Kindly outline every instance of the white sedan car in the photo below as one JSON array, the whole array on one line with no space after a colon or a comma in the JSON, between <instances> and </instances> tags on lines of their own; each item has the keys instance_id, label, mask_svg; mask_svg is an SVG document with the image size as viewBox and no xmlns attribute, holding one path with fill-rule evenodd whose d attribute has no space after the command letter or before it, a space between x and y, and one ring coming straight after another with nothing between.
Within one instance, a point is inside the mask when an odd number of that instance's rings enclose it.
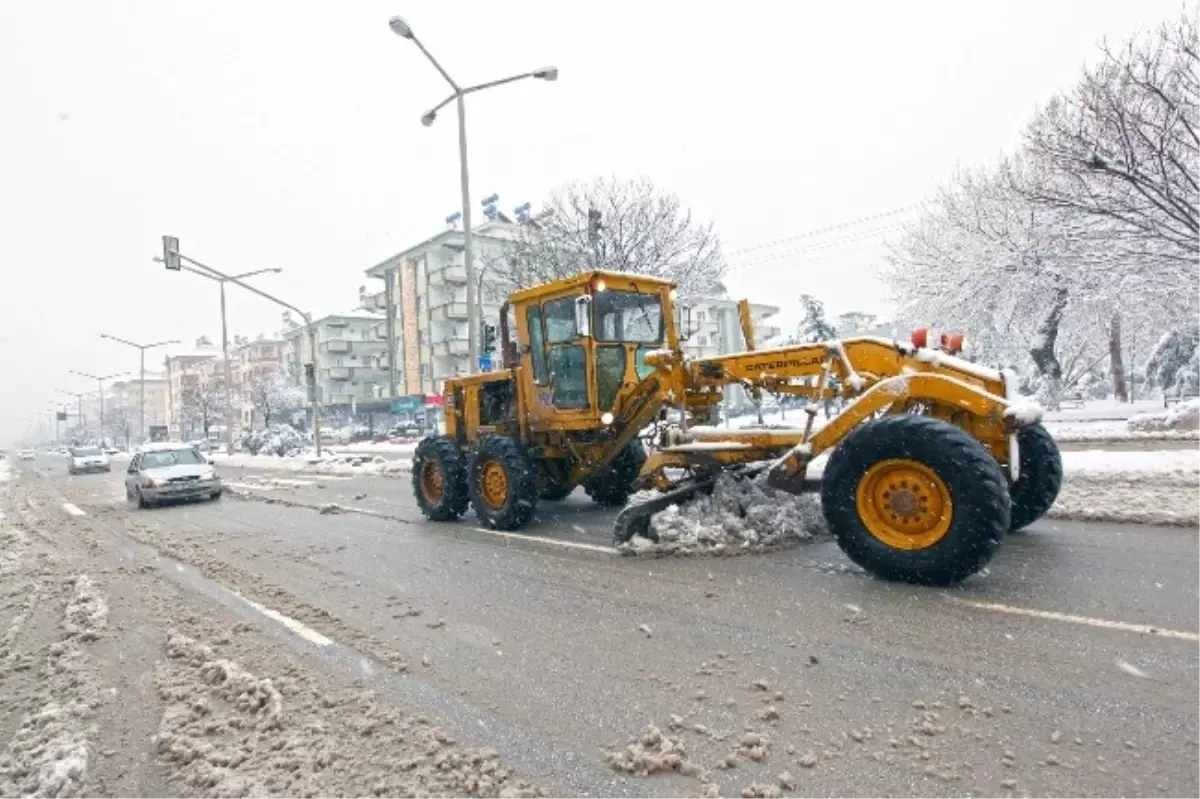
<instances>
[{"instance_id":1,"label":"white sedan car","mask_svg":"<svg viewBox=\"0 0 1200 799\"><path fill-rule=\"evenodd\" d=\"M19 459L23 461L32 461L36 459L36 454L34 450L30 449L25 449L19 451Z\"/></svg>"},{"instance_id":2,"label":"white sedan car","mask_svg":"<svg viewBox=\"0 0 1200 799\"><path fill-rule=\"evenodd\" d=\"M109 458L99 447L73 447L68 458L68 472L72 475L90 472L108 472L112 470Z\"/></svg>"}]
</instances>

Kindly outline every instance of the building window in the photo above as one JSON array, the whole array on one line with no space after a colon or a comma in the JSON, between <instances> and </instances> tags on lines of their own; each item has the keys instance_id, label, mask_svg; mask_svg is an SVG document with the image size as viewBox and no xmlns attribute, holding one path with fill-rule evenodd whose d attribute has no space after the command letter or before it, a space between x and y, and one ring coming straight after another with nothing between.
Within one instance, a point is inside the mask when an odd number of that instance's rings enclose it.
<instances>
[{"instance_id":1,"label":"building window","mask_svg":"<svg viewBox=\"0 0 1200 799\"><path fill-rule=\"evenodd\" d=\"M707 337L703 335L699 335L696 342L697 346L702 348L708 346Z\"/></svg>"},{"instance_id":2,"label":"building window","mask_svg":"<svg viewBox=\"0 0 1200 799\"><path fill-rule=\"evenodd\" d=\"M706 321L706 313L703 311L696 311L696 321L701 323Z\"/></svg>"}]
</instances>

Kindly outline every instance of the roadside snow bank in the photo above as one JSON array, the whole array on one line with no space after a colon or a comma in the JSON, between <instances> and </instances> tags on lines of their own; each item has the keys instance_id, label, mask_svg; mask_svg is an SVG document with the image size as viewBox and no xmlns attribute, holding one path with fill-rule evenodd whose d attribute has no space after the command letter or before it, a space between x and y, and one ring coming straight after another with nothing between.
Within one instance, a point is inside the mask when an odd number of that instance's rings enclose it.
<instances>
[{"instance_id":1,"label":"roadside snow bank","mask_svg":"<svg viewBox=\"0 0 1200 799\"><path fill-rule=\"evenodd\" d=\"M0 796L75 796L80 794L87 774L92 739L97 735L93 709L99 702L98 691L91 674L90 658L82 644L96 639L106 626L108 610L104 597L86 573L67 583L71 589L61 626L64 637L49 646L41 678L28 700L32 709L21 718L20 725L0 757Z\"/></svg>"},{"instance_id":2,"label":"roadside snow bank","mask_svg":"<svg viewBox=\"0 0 1200 799\"><path fill-rule=\"evenodd\" d=\"M408 717L379 702L371 692L331 692L296 668L274 678L260 677L208 645L172 630L166 639L166 660L159 663L155 682L165 707L154 742L160 759L171 766L170 779L181 794L220 797L265 796L541 796L540 790L505 769L494 750L466 748L422 717Z\"/></svg>"},{"instance_id":3,"label":"roadside snow bank","mask_svg":"<svg viewBox=\"0 0 1200 799\"><path fill-rule=\"evenodd\" d=\"M1160 412L1139 414L1128 419L1126 424L1130 431L1143 433L1173 431L1197 431L1200 427L1200 399L1182 403Z\"/></svg>"},{"instance_id":4,"label":"roadside snow bank","mask_svg":"<svg viewBox=\"0 0 1200 799\"><path fill-rule=\"evenodd\" d=\"M1186 450L1109 451L1099 450L1065 451L1061 453L1067 482L1090 475L1104 476L1110 478L1117 476L1132 480L1141 479L1151 482L1174 478L1194 482L1200 478L1200 449Z\"/></svg>"},{"instance_id":5,"label":"roadside snow bank","mask_svg":"<svg viewBox=\"0 0 1200 799\"><path fill-rule=\"evenodd\" d=\"M681 506L674 504L652 517L650 524L652 536L659 540L637 536L618 548L624 553L632 555L685 554L733 555L779 548L805 540L826 530L816 495L796 496L767 487L764 474L750 480L723 475L717 480L711 495L703 495ZM647 495L633 497L633 502L644 501Z\"/></svg>"},{"instance_id":6,"label":"roadside snow bank","mask_svg":"<svg viewBox=\"0 0 1200 799\"><path fill-rule=\"evenodd\" d=\"M224 465L313 474L328 474L352 476L382 476L387 477L405 475L411 472L411 459L390 460L379 456L346 455L300 456L295 457L239 454L213 458L218 465Z\"/></svg>"}]
</instances>

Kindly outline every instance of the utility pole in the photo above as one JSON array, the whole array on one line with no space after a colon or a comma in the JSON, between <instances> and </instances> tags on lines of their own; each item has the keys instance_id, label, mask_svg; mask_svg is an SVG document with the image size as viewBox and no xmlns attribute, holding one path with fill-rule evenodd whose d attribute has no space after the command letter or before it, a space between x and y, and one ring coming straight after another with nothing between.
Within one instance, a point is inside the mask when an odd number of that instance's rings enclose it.
<instances>
[{"instance_id":1,"label":"utility pole","mask_svg":"<svg viewBox=\"0 0 1200 799\"><path fill-rule=\"evenodd\" d=\"M138 349L140 358L139 387L139 443L144 444L146 440L145 411L145 354L147 349L174 344L181 344L179 340L170 340L157 342L150 344L139 344L114 336L102 333L101 338L109 339L126 345Z\"/></svg>"},{"instance_id":2,"label":"utility pole","mask_svg":"<svg viewBox=\"0 0 1200 799\"><path fill-rule=\"evenodd\" d=\"M480 314L476 298L477 290L471 215L465 113L465 96L471 93L529 78L556 82L559 70L555 67L545 67L505 78L467 87L459 86L415 35L411 27L402 17L394 16L389 21L389 26L395 34L414 43L454 91L451 95L421 117L421 123L427 127L433 124L439 111L453 100L457 105L460 170L461 209L464 238L464 263L467 284L468 342L469 372L474 373L479 372L479 334Z\"/></svg>"},{"instance_id":3,"label":"utility pole","mask_svg":"<svg viewBox=\"0 0 1200 799\"><path fill-rule=\"evenodd\" d=\"M105 442L104 423L104 381L128 375L128 372L115 373L107 376L98 376L75 370L69 370L72 374L96 380L98 385L99 421L99 437L102 448ZM80 400L82 410L82 397Z\"/></svg>"},{"instance_id":4,"label":"utility pole","mask_svg":"<svg viewBox=\"0 0 1200 799\"><path fill-rule=\"evenodd\" d=\"M309 395L312 412L311 426L317 456L321 456L320 425L320 405L317 395L315 382L316 346L316 333L312 315L249 284L242 282L244 278L267 272L282 272L281 268L262 269L238 275L228 275L180 253L178 238L163 236L164 252L163 257L154 259L174 271L187 271L221 283L223 342L225 329L224 314L224 282L232 283L299 315L305 320L311 356L310 368L312 376L309 380ZM232 454L232 386L228 385L229 367L228 353L226 348L225 353L227 384L226 388L227 406L227 438L230 454Z\"/></svg>"}]
</instances>

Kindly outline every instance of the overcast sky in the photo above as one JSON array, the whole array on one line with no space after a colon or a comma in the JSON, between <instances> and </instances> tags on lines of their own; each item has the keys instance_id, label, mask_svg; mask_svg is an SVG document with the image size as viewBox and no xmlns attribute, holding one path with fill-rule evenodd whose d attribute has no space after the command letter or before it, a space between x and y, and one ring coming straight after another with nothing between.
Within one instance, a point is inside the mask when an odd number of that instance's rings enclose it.
<instances>
[{"instance_id":1,"label":"overcast sky","mask_svg":"<svg viewBox=\"0 0 1200 799\"><path fill-rule=\"evenodd\" d=\"M216 284L154 264L163 232L177 235L186 254L230 272L281 265L285 273L258 278L264 288L317 313L353 308L367 267L437 231L460 203L454 113L422 128L418 117L447 94L447 86L414 46L389 32L388 16L402 14L457 81L471 84L553 63L562 71L558 82L527 81L474 96L467 103L473 199L499 192L503 209L538 200L559 182L608 175L650 178L716 224L731 262L731 287L755 300L789 306L803 290L822 297L832 311L886 309L886 296L876 280L881 234L905 214L812 237L803 233L905 208L921 200L958 165L985 162L1012 148L1036 105L1072 83L1102 37L1124 38L1179 12L1177 0L957 2L627 2L315 2L311 0L63 2L0 2L0 96L5 104L0 132L0 343L0 443L25 431L30 417L47 415L57 389L86 390L95 386L68 369L102 374L137 368L137 352L98 338L101 331L142 342L220 334ZM234 288L229 302L230 334L277 330L278 309Z\"/></svg>"}]
</instances>

